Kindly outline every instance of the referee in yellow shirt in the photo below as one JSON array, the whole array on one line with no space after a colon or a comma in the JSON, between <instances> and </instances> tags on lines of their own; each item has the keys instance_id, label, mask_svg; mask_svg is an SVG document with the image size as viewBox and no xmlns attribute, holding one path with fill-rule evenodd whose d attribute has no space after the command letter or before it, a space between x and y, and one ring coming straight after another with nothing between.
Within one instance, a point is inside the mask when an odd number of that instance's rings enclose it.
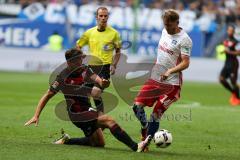
<instances>
[{"instance_id":1,"label":"referee in yellow shirt","mask_svg":"<svg viewBox=\"0 0 240 160\"><path fill-rule=\"evenodd\" d=\"M85 32L83 34L77 42L76 44L76 48L81 49L83 46L88 45L91 56L91 57L88 63L95 73L99 75L101 78L106 79L110 79L110 74L112 75L114 74L117 67L118 62L120 58L121 41L119 33L113 28L112 27L107 25L108 17L109 19L109 13L107 8L105 7L99 7L96 12L96 13L97 26L94 27L89 29ZM104 109L102 99L95 99L94 101L97 108L98 112L104 112ZM89 87L92 87L97 84L88 84ZM113 54L114 52L115 50L115 54Z\"/></svg>"}]
</instances>

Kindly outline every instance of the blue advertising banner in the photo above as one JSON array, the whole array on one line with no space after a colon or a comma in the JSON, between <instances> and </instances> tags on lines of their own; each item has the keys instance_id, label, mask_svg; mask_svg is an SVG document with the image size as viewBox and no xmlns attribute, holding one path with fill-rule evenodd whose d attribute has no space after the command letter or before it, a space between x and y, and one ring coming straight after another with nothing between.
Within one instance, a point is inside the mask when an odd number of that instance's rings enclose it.
<instances>
[{"instance_id":1,"label":"blue advertising banner","mask_svg":"<svg viewBox=\"0 0 240 160\"><path fill-rule=\"evenodd\" d=\"M58 32L64 39L63 46L67 48L75 46L76 41L82 34L86 29L92 27L92 25L90 26L73 25L71 29L70 28L72 37L68 33L69 28L68 28L63 24L52 24L41 21L24 21L15 23L14 24L12 20L11 24L4 24L0 25L0 39L4 39L4 45L11 47L21 47L38 48L42 48L48 44L48 39L54 32ZM156 49L161 35L161 31L153 30L139 30L135 31L128 29L121 28L115 27L120 32L123 42L131 42L132 46L128 49L128 53L135 53L141 55L152 55L152 56L156 54ZM202 32L192 31L194 32L188 32L193 41L193 45L192 56L201 56L203 52L203 38Z\"/></svg>"},{"instance_id":2,"label":"blue advertising banner","mask_svg":"<svg viewBox=\"0 0 240 160\"><path fill-rule=\"evenodd\" d=\"M82 35L85 30L94 26L96 24L94 15L96 6L89 5L85 5L78 7L74 5L65 6L49 4L46 9L39 3L36 3L31 5L22 11L17 19L4 19L0 20L0 39L4 39L4 46L15 47L43 48L47 45L49 36L56 32L62 36L64 40L63 44L63 48L69 48L74 46L77 39ZM120 32L123 42L131 42L131 47L126 51L129 53L143 55L156 55L156 49L160 38L163 25L161 19L161 10L147 9L137 10L136 13L130 8L110 7L111 13L109 19L109 24L115 28ZM181 12L183 18L180 20L180 24L189 34L193 42L192 56L203 56L204 34L194 22L195 19L184 19L184 14ZM137 25L134 25L136 21Z\"/></svg>"}]
</instances>

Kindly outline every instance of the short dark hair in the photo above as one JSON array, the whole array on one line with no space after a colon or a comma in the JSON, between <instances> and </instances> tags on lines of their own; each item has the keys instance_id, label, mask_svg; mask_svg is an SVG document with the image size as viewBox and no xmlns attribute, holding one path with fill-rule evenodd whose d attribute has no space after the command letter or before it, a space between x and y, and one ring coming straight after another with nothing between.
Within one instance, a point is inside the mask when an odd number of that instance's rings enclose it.
<instances>
[{"instance_id":1,"label":"short dark hair","mask_svg":"<svg viewBox=\"0 0 240 160\"><path fill-rule=\"evenodd\" d=\"M164 11L162 15L162 19L165 20L173 22L179 21L179 15L176 10L172 9L168 9Z\"/></svg>"},{"instance_id":2,"label":"short dark hair","mask_svg":"<svg viewBox=\"0 0 240 160\"><path fill-rule=\"evenodd\" d=\"M98 8L97 7L96 14L97 17L99 10L107 10L107 11L109 10L105 7L102 6Z\"/></svg>"},{"instance_id":3,"label":"short dark hair","mask_svg":"<svg viewBox=\"0 0 240 160\"><path fill-rule=\"evenodd\" d=\"M84 55L82 51L82 50L74 48L72 48L68 50L65 52L65 59L68 61L80 56L84 56Z\"/></svg>"},{"instance_id":4,"label":"short dark hair","mask_svg":"<svg viewBox=\"0 0 240 160\"><path fill-rule=\"evenodd\" d=\"M234 32L235 30L235 25L234 24L230 24L229 23L228 28L230 27L233 28Z\"/></svg>"}]
</instances>

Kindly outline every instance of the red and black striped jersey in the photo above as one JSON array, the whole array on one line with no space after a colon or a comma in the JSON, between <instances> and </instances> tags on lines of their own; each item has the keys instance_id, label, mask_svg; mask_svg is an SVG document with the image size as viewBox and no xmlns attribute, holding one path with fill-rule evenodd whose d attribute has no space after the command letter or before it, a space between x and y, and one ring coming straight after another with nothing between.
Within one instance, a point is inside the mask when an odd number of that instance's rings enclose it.
<instances>
[{"instance_id":1,"label":"red and black striped jersey","mask_svg":"<svg viewBox=\"0 0 240 160\"><path fill-rule=\"evenodd\" d=\"M75 70L70 70L68 67L64 69L58 74L53 82L50 86L49 90L56 93L60 91L63 93L66 100L68 106L72 106L72 108L75 112L79 112L87 110L90 106L89 99L88 97L92 90L92 88L87 87L83 85L85 82L89 82L91 77L94 73L90 67L86 65L81 66Z\"/></svg>"}]
</instances>

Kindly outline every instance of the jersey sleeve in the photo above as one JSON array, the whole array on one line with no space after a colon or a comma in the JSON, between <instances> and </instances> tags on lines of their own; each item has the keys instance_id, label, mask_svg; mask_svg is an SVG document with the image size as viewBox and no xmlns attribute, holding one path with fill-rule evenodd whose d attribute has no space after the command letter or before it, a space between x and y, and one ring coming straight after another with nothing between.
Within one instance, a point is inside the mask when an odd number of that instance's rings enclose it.
<instances>
[{"instance_id":1,"label":"jersey sleeve","mask_svg":"<svg viewBox=\"0 0 240 160\"><path fill-rule=\"evenodd\" d=\"M120 36L120 35L117 31L115 35L114 42L113 42L115 46L115 48L121 49L119 48L121 48L121 44L122 42Z\"/></svg>"},{"instance_id":2,"label":"jersey sleeve","mask_svg":"<svg viewBox=\"0 0 240 160\"><path fill-rule=\"evenodd\" d=\"M55 93L60 92L58 91L62 90L63 84L64 83L62 78L58 75L55 80L54 82L53 80L53 82L50 86L49 90Z\"/></svg>"},{"instance_id":3,"label":"jersey sleeve","mask_svg":"<svg viewBox=\"0 0 240 160\"><path fill-rule=\"evenodd\" d=\"M77 40L76 45L80 46L81 47L82 47L88 44L89 38L89 31L85 31L87 32L84 32L82 36Z\"/></svg>"},{"instance_id":4,"label":"jersey sleeve","mask_svg":"<svg viewBox=\"0 0 240 160\"><path fill-rule=\"evenodd\" d=\"M185 39L184 37L180 45L180 50L182 55L185 55L190 56L191 55L192 47L192 41L189 37L185 37Z\"/></svg>"},{"instance_id":5,"label":"jersey sleeve","mask_svg":"<svg viewBox=\"0 0 240 160\"><path fill-rule=\"evenodd\" d=\"M84 82L91 83L93 83L92 79L91 81L91 77L94 73L95 74L91 68L87 65L84 65L84 70L85 70L83 75L84 79Z\"/></svg>"}]
</instances>

